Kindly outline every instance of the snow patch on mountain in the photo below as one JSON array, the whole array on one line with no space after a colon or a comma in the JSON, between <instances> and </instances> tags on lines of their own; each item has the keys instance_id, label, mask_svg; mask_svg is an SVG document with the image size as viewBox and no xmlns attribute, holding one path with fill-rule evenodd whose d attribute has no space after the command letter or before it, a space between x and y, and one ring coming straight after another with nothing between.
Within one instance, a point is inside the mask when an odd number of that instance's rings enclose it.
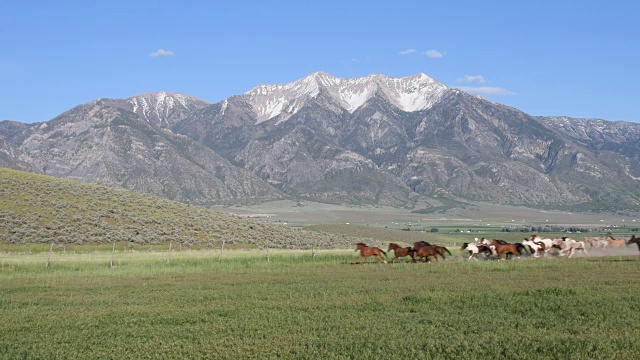
<instances>
[{"instance_id":1,"label":"snow patch on mountain","mask_svg":"<svg viewBox=\"0 0 640 360\"><path fill-rule=\"evenodd\" d=\"M133 112L143 116L146 120L155 119L165 120L176 107L180 107L186 110L192 110L190 105L194 100L193 98L183 94L177 93L170 93L162 91L160 92L144 94L125 99L132 107Z\"/></svg>"},{"instance_id":2,"label":"snow patch on mountain","mask_svg":"<svg viewBox=\"0 0 640 360\"><path fill-rule=\"evenodd\" d=\"M294 114L303 106L305 102L316 97L321 91L325 91L346 110L351 114L377 93L381 92L390 102L403 111L412 112L428 109L439 100L448 88L444 85L423 74L401 78L397 78L376 74L358 78L340 78L321 72L316 72L292 83L271 85L265 84L260 85L245 93L246 97L257 115L257 124L283 114L285 115L282 121Z\"/></svg>"}]
</instances>

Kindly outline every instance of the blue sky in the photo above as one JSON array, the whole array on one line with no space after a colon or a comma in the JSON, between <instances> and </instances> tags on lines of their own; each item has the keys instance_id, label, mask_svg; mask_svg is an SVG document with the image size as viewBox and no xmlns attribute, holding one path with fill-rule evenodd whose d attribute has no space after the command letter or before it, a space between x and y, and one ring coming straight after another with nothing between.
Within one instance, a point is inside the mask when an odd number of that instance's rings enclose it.
<instances>
[{"instance_id":1,"label":"blue sky","mask_svg":"<svg viewBox=\"0 0 640 360\"><path fill-rule=\"evenodd\" d=\"M640 80L640 4L630 1L519 1L332 1L251 1L218 3L213 1L30 1L5 0L0 3L0 118L28 122L48 120L76 105L101 97L120 98L161 90L185 93L213 102L247 91L260 83L288 83L316 71L323 71L339 77L357 77L377 73L400 77L422 72L447 85L459 87L535 115L563 115L640 122L637 86Z\"/></svg>"}]
</instances>

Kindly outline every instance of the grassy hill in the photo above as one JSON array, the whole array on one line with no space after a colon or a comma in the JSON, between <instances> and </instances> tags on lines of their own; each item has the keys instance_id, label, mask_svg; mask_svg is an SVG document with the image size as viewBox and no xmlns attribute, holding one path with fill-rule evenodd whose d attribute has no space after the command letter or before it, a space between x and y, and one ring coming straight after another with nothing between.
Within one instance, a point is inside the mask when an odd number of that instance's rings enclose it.
<instances>
[{"instance_id":1,"label":"grassy hill","mask_svg":"<svg viewBox=\"0 0 640 360\"><path fill-rule=\"evenodd\" d=\"M350 246L360 240L343 235L293 229L280 225L262 223L232 215L123 190L0 168L0 244L106 244L126 242L129 247L153 244L179 243L183 246L201 246L218 247L224 241L228 244L245 247L307 248L313 245L328 248L339 246Z\"/></svg>"}]
</instances>

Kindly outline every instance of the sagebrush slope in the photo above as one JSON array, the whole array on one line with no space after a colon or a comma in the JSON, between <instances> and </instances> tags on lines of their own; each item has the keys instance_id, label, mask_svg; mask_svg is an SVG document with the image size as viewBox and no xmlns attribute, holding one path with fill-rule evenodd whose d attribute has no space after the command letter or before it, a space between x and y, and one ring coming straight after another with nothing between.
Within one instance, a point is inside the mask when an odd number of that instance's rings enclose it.
<instances>
[{"instance_id":1,"label":"sagebrush slope","mask_svg":"<svg viewBox=\"0 0 640 360\"><path fill-rule=\"evenodd\" d=\"M187 246L196 244L214 246L219 246L222 241L250 246L265 246L281 248L306 248L313 245L326 248L338 246L350 246L355 243L356 239L338 235L292 229L282 225L267 224L228 214L123 190L0 168L0 241L18 244L31 243L99 243L128 242L135 244L181 243Z\"/></svg>"}]
</instances>

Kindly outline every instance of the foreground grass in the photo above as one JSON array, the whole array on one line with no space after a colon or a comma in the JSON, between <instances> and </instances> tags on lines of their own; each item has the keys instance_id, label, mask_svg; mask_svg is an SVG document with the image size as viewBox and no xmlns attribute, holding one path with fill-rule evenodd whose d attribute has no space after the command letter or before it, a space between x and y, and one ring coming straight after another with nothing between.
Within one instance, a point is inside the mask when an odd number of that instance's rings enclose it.
<instances>
[{"instance_id":1,"label":"foreground grass","mask_svg":"<svg viewBox=\"0 0 640 360\"><path fill-rule=\"evenodd\" d=\"M272 252L268 263L263 252L228 252L218 261L216 252L176 253L167 264L167 253L118 254L116 268L108 269L110 253L57 255L49 269L44 268L44 254L0 256L0 358L409 358L512 358L631 359L640 352L638 325L640 321L640 267L636 257L461 262L451 261L431 264L349 265L355 256L351 252L325 251L312 260L309 252Z\"/></svg>"}]
</instances>

